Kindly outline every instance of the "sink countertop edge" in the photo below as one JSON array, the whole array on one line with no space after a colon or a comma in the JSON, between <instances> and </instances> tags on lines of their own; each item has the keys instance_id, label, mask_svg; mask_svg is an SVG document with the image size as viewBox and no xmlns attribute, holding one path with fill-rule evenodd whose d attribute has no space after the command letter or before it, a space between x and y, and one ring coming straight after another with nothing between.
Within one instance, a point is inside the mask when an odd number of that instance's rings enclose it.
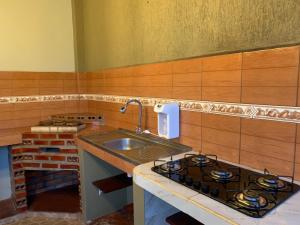
<instances>
[{"instance_id":1,"label":"sink countertop edge","mask_svg":"<svg viewBox=\"0 0 300 225\"><path fill-rule=\"evenodd\" d=\"M107 162L121 170L130 174L134 173L133 172L133 170L136 165L132 163L131 163L124 159L118 156L117 156L111 152L100 148L95 146L92 144L84 140L78 138L77 143L80 150L86 151L98 158L99 158Z\"/></svg>"}]
</instances>

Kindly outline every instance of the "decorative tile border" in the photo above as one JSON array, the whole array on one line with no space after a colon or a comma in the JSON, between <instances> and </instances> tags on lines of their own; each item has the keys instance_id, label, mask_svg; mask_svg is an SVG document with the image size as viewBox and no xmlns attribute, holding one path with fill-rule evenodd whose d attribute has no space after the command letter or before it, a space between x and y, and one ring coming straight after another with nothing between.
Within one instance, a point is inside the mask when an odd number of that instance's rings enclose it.
<instances>
[{"instance_id":1,"label":"decorative tile border","mask_svg":"<svg viewBox=\"0 0 300 225\"><path fill-rule=\"evenodd\" d=\"M207 101L185 100L171 99L157 98L145 97L123 96L106 95L88 94L80 94L80 99L84 100L101 101L115 103L125 103L129 99L135 98L140 100L145 106L153 106L158 103L162 103L175 102L179 104L181 110L200 112L224 115L241 117L245 118L271 120L285 122L296 123L300 123L300 107L279 106L267 105L259 105L247 104L235 103L215 102Z\"/></svg>"},{"instance_id":2,"label":"decorative tile border","mask_svg":"<svg viewBox=\"0 0 300 225\"><path fill-rule=\"evenodd\" d=\"M200 112L232 116L254 119L260 119L294 123L300 123L300 107L281 106L265 105L244 104L238 103L216 102L207 101L185 100L158 98L146 97L124 96L93 94L67 94L65 95L50 95L28 96L14 96L0 97L0 104L24 103L39 102L67 101L82 100L100 101L124 104L127 100L135 98L140 100L145 106L153 106L158 103L162 103L175 102L179 104L181 110Z\"/></svg>"},{"instance_id":3,"label":"decorative tile border","mask_svg":"<svg viewBox=\"0 0 300 225\"><path fill-rule=\"evenodd\" d=\"M0 104L4 104L21 103L43 102L45 102L62 101L73 100L79 100L80 96L77 94L68 94L64 95L43 95L25 96L12 96L0 97Z\"/></svg>"}]
</instances>

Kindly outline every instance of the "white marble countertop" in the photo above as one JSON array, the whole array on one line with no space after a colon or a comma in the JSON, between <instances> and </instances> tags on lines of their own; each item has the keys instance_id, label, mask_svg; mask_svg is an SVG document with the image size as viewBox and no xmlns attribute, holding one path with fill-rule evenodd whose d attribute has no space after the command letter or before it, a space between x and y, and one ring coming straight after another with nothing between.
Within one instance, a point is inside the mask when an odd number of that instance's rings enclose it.
<instances>
[{"instance_id":1,"label":"white marble countertop","mask_svg":"<svg viewBox=\"0 0 300 225\"><path fill-rule=\"evenodd\" d=\"M300 191L270 212L262 218L253 218L245 215L235 210L204 195L199 193L151 171L154 162L144 164L140 165L134 168L133 178L136 184L152 194L167 202L171 205L188 214L206 225L215 224L221 225L222 224L269 225L296 225L300 224ZM181 154L172 158L177 159L181 158L185 155ZM166 158L166 160L170 160L170 158ZM241 166L247 168L249 167Z\"/></svg>"}]
</instances>

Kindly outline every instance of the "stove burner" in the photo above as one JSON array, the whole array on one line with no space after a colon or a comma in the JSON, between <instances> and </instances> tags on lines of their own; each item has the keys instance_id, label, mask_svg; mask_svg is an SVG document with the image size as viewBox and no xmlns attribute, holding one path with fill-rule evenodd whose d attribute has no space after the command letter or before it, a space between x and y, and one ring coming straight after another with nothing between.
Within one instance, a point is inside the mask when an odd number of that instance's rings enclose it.
<instances>
[{"instance_id":1,"label":"stove burner","mask_svg":"<svg viewBox=\"0 0 300 225\"><path fill-rule=\"evenodd\" d=\"M267 206L268 204L268 200L264 197L254 190L248 189L245 190L234 195L235 203L242 207L249 209L255 209L255 210L263 208Z\"/></svg>"},{"instance_id":2,"label":"stove burner","mask_svg":"<svg viewBox=\"0 0 300 225\"><path fill-rule=\"evenodd\" d=\"M222 169L218 169L220 170L213 170L210 172L210 176L214 179L216 180L223 181L231 179L233 177L233 173L229 171Z\"/></svg>"},{"instance_id":3,"label":"stove burner","mask_svg":"<svg viewBox=\"0 0 300 225\"><path fill-rule=\"evenodd\" d=\"M263 188L266 189L278 190L284 188L285 186L284 182L277 177L278 176L270 175L264 175L266 176L259 177L257 180L257 184Z\"/></svg>"},{"instance_id":4,"label":"stove burner","mask_svg":"<svg viewBox=\"0 0 300 225\"><path fill-rule=\"evenodd\" d=\"M201 155L197 155L192 158L191 161L198 165L206 165L212 161L205 155L199 154Z\"/></svg>"},{"instance_id":5,"label":"stove burner","mask_svg":"<svg viewBox=\"0 0 300 225\"><path fill-rule=\"evenodd\" d=\"M172 161L171 161L169 162L168 162L159 166L160 170L165 173L172 173L177 172L182 170L182 168L180 164Z\"/></svg>"},{"instance_id":6,"label":"stove burner","mask_svg":"<svg viewBox=\"0 0 300 225\"><path fill-rule=\"evenodd\" d=\"M222 161L218 161L216 156L198 153L192 154L186 153L183 158L173 161L172 156L168 163L166 160L155 160L152 171L185 187L206 196L234 209L248 216L256 218L261 218L291 197L300 190L300 186L294 183L294 177L282 176L275 176L265 169L264 174L226 163ZM211 163L200 165L201 162L207 163L207 158ZM285 177L291 181L286 181L284 178Z\"/></svg>"}]
</instances>

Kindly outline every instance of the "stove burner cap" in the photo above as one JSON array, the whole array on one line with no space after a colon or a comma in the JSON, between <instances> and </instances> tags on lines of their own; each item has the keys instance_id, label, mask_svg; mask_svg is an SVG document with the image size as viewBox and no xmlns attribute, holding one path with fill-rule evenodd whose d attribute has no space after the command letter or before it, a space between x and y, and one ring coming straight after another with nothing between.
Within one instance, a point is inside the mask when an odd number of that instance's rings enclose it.
<instances>
[{"instance_id":1,"label":"stove burner cap","mask_svg":"<svg viewBox=\"0 0 300 225\"><path fill-rule=\"evenodd\" d=\"M169 162L168 162L164 164L161 165L160 168L161 171L167 173L172 173L177 172L182 170L182 168L180 164L172 161L171 161Z\"/></svg>"},{"instance_id":2,"label":"stove burner cap","mask_svg":"<svg viewBox=\"0 0 300 225\"><path fill-rule=\"evenodd\" d=\"M258 191L252 190L247 189L242 192L240 192L234 195L235 201L235 203L242 207L249 209L259 209L263 208L268 205L268 200L257 192Z\"/></svg>"},{"instance_id":3,"label":"stove burner cap","mask_svg":"<svg viewBox=\"0 0 300 225\"><path fill-rule=\"evenodd\" d=\"M256 191L249 189L251 190L247 189L243 191L243 198L246 200L250 201L255 202L259 200L259 195Z\"/></svg>"},{"instance_id":4,"label":"stove burner cap","mask_svg":"<svg viewBox=\"0 0 300 225\"><path fill-rule=\"evenodd\" d=\"M218 170L212 170L210 173L211 177L217 180L227 180L233 177L233 173L229 171L222 169Z\"/></svg>"},{"instance_id":5,"label":"stove burner cap","mask_svg":"<svg viewBox=\"0 0 300 225\"><path fill-rule=\"evenodd\" d=\"M272 175L266 175L262 177L259 177L257 180L257 184L262 187L266 189L271 189L276 190L281 189L285 187L285 183L276 176Z\"/></svg>"},{"instance_id":6,"label":"stove burner cap","mask_svg":"<svg viewBox=\"0 0 300 225\"><path fill-rule=\"evenodd\" d=\"M201 165L205 165L211 162L211 160L205 155L200 154L195 156L191 159L194 163Z\"/></svg>"}]
</instances>

